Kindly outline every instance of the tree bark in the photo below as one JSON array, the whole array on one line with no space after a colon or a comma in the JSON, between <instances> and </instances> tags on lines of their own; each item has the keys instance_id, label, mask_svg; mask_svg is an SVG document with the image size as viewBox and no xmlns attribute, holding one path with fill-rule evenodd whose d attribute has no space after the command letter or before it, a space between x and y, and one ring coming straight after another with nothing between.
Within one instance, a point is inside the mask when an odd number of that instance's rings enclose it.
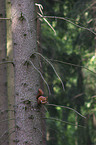
<instances>
[{"instance_id":1,"label":"tree bark","mask_svg":"<svg viewBox=\"0 0 96 145\"><path fill-rule=\"evenodd\" d=\"M8 63L7 66L7 87L8 103L8 125L9 135L8 139L9 143L8 145L15 145L15 141L14 143L15 137L15 127L14 112L14 67L13 63L12 63ZM11 19L10 21L11 15L11 2L10 0L6 0L6 17L10 19L9 20L6 21L7 33L7 61L11 61L13 62L13 53L12 40L12 36L11 23L12 25Z\"/></svg>"},{"instance_id":2,"label":"tree bark","mask_svg":"<svg viewBox=\"0 0 96 145\"><path fill-rule=\"evenodd\" d=\"M40 77L38 73L34 67L39 68L38 61L39 61L37 55L33 55L32 54L37 51L36 36L36 20L35 11L34 0L29 1L25 0L26 1L18 0L20 1L12 0L11 0L12 10L12 30L14 55L15 73L15 83L14 81L15 87L15 117L16 129L15 134L16 132L16 137L15 141L17 145L41 145L42 143L42 138L41 119L41 112L40 114L41 109L37 105L36 95L39 87L40 87ZM34 63L34 65L31 64Z\"/></svg>"},{"instance_id":3,"label":"tree bark","mask_svg":"<svg viewBox=\"0 0 96 145\"><path fill-rule=\"evenodd\" d=\"M7 83L6 68L6 64L1 64L0 67L0 121L3 121L3 122L0 123L0 144L8 145L8 140L6 139L8 135L8 124L5 120L4 122L3 120L9 119L8 118L7 119L8 115L7 111L8 109L7 100ZM4 61L6 58L6 24L5 20L0 20L0 62ZM6 14L5 16L5 0L0 0L0 18L5 18Z\"/></svg>"}]
</instances>

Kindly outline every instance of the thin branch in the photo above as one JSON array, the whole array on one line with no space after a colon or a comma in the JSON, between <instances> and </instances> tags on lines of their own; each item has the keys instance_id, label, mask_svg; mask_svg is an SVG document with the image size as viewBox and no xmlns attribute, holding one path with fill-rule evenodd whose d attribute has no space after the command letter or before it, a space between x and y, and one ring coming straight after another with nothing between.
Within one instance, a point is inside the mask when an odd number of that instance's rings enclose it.
<instances>
[{"instance_id":1,"label":"thin branch","mask_svg":"<svg viewBox=\"0 0 96 145\"><path fill-rule=\"evenodd\" d=\"M77 99L77 98L82 96L83 94L84 96L84 93L80 93L80 94L75 95L72 100Z\"/></svg>"},{"instance_id":2,"label":"thin branch","mask_svg":"<svg viewBox=\"0 0 96 145\"><path fill-rule=\"evenodd\" d=\"M95 94L94 96L90 97L92 98L96 98Z\"/></svg>"},{"instance_id":3,"label":"thin branch","mask_svg":"<svg viewBox=\"0 0 96 145\"><path fill-rule=\"evenodd\" d=\"M29 60L29 61L34 68L40 75L43 80L47 86L49 93L50 96L51 94L51 92L48 84L44 78L41 72L34 66L33 62Z\"/></svg>"},{"instance_id":4,"label":"thin branch","mask_svg":"<svg viewBox=\"0 0 96 145\"><path fill-rule=\"evenodd\" d=\"M90 4L89 5L82 13L83 15L84 13L84 12L91 8L92 8L92 6L96 4L96 1Z\"/></svg>"},{"instance_id":5,"label":"thin branch","mask_svg":"<svg viewBox=\"0 0 96 145\"><path fill-rule=\"evenodd\" d=\"M37 13L40 17L43 18L44 21L49 25L49 26L54 32L56 36L56 32L55 29L52 27L52 25L49 23L47 19L43 17L43 6L40 4L35 3L36 6L38 6L40 13L37 12ZM40 14L40 13L42 13Z\"/></svg>"},{"instance_id":6,"label":"thin branch","mask_svg":"<svg viewBox=\"0 0 96 145\"><path fill-rule=\"evenodd\" d=\"M80 116L86 119L86 117L82 115L77 111L74 109L70 107L64 106L53 104L47 104L45 105L51 106L64 108L71 110L78 114Z\"/></svg>"},{"instance_id":7,"label":"thin branch","mask_svg":"<svg viewBox=\"0 0 96 145\"><path fill-rule=\"evenodd\" d=\"M79 127L86 128L85 126L80 125L76 125L72 123L65 121L55 118L51 117L49 118L45 117L45 119L49 119L54 121L58 121L65 124L65 123L70 125Z\"/></svg>"},{"instance_id":8,"label":"thin branch","mask_svg":"<svg viewBox=\"0 0 96 145\"><path fill-rule=\"evenodd\" d=\"M0 18L0 20L12 20L9 18Z\"/></svg>"},{"instance_id":9,"label":"thin branch","mask_svg":"<svg viewBox=\"0 0 96 145\"><path fill-rule=\"evenodd\" d=\"M56 31L55 30L52 26L48 21L48 20L44 18L44 16L39 13L38 14L42 19L43 17L43 19L49 26L54 32L56 36Z\"/></svg>"},{"instance_id":10,"label":"thin branch","mask_svg":"<svg viewBox=\"0 0 96 145\"><path fill-rule=\"evenodd\" d=\"M45 18L57 19L64 20L80 28L87 30L95 35L96 35L96 33L90 29L79 25L77 24L76 24L68 19L63 17L51 16L42 16Z\"/></svg>"},{"instance_id":11,"label":"thin branch","mask_svg":"<svg viewBox=\"0 0 96 145\"><path fill-rule=\"evenodd\" d=\"M62 85L63 89L64 90L65 90L63 82L59 76L57 72L51 62L47 59L40 53L36 52L32 53L35 54L37 54L41 56L45 61L46 59L46 62L50 64L50 65L53 69L56 75L60 81Z\"/></svg>"},{"instance_id":12,"label":"thin branch","mask_svg":"<svg viewBox=\"0 0 96 145\"><path fill-rule=\"evenodd\" d=\"M68 65L70 65L76 67L80 67L85 69L89 71L94 74L96 74L96 72L95 72L91 70L86 67L74 64L62 61L49 59L50 60L55 62L62 63Z\"/></svg>"},{"instance_id":13,"label":"thin branch","mask_svg":"<svg viewBox=\"0 0 96 145\"><path fill-rule=\"evenodd\" d=\"M10 63L14 65L14 62L12 61L3 61L5 62L0 62L0 65Z\"/></svg>"},{"instance_id":14,"label":"thin branch","mask_svg":"<svg viewBox=\"0 0 96 145\"><path fill-rule=\"evenodd\" d=\"M43 6L41 4L35 3L36 6L38 6L39 10L43 16Z\"/></svg>"}]
</instances>

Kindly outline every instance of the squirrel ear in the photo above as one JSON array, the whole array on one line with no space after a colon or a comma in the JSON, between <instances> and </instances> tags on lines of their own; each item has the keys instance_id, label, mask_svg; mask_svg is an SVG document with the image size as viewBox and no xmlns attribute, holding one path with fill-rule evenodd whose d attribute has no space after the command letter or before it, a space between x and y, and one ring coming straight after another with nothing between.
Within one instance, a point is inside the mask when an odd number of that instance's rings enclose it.
<instances>
[{"instance_id":1,"label":"squirrel ear","mask_svg":"<svg viewBox=\"0 0 96 145\"><path fill-rule=\"evenodd\" d=\"M44 93L41 89L38 90L40 94L41 95L45 94Z\"/></svg>"}]
</instances>

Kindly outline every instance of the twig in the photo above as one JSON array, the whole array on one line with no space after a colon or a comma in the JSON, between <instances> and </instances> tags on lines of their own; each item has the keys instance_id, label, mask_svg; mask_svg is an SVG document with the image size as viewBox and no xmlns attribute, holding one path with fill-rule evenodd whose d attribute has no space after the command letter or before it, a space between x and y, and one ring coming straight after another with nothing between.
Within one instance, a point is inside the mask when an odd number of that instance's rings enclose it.
<instances>
[{"instance_id":1,"label":"twig","mask_svg":"<svg viewBox=\"0 0 96 145\"><path fill-rule=\"evenodd\" d=\"M44 21L49 25L49 26L54 32L56 36L56 32L55 29L52 27L52 25L49 23L47 19L43 17L43 6L40 4L35 3L36 6L38 6L40 13L37 12L37 13L40 17L43 18ZM42 13L40 14L40 13Z\"/></svg>"},{"instance_id":2,"label":"twig","mask_svg":"<svg viewBox=\"0 0 96 145\"><path fill-rule=\"evenodd\" d=\"M44 78L41 72L34 66L33 62L29 60L29 61L37 72L38 72L43 80L47 86L49 93L50 96L51 94L51 92L48 84Z\"/></svg>"},{"instance_id":3,"label":"twig","mask_svg":"<svg viewBox=\"0 0 96 145\"><path fill-rule=\"evenodd\" d=\"M9 18L0 18L0 20L12 20Z\"/></svg>"},{"instance_id":4,"label":"twig","mask_svg":"<svg viewBox=\"0 0 96 145\"><path fill-rule=\"evenodd\" d=\"M87 30L95 35L96 35L96 33L88 28L84 27L74 23L74 22L71 21L66 18L62 17L52 16L42 16L45 18L57 19L64 20L80 28Z\"/></svg>"},{"instance_id":5,"label":"twig","mask_svg":"<svg viewBox=\"0 0 96 145\"><path fill-rule=\"evenodd\" d=\"M86 67L74 64L62 61L49 59L50 60L55 62L64 63L62 64L70 65L76 67L80 67L85 69L91 72L92 73L96 74L96 72L95 72L91 70Z\"/></svg>"},{"instance_id":6,"label":"twig","mask_svg":"<svg viewBox=\"0 0 96 145\"><path fill-rule=\"evenodd\" d=\"M12 61L3 61L5 62L0 62L0 65L10 63L14 64L14 62Z\"/></svg>"},{"instance_id":7,"label":"twig","mask_svg":"<svg viewBox=\"0 0 96 145\"><path fill-rule=\"evenodd\" d=\"M39 9L42 15L43 15L43 6L41 4L35 3L36 7L37 5Z\"/></svg>"},{"instance_id":8,"label":"twig","mask_svg":"<svg viewBox=\"0 0 96 145\"><path fill-rule=\"evenodd\" d=\"M80 93L80 94L75 95L72 100L77 99L77 98L82 96L83 94L84 96L84 93Z\"/></svg>"},{"instance_id":9,"label":"twig","mask_svg":"<svg viewBox=\"0 0 96 145\"><path fill-rule=\"evenodd\" d=\"M91 8L96 2L96 1L94 2L87 7L82 13L82 14L79 15L85 14L84 13L84 12Z\"/></svg>"},{"instance_id":10,"label":"twig","mask_svg":"<svg viewBox=\"0 0 96 145\"><path fill-rule=\"evenodd\" d=\"M92 96L91 98L96 98L96 96Z\"/></svg>"},{"instance_id":11,"label":"twig","mask_svg":"<svg viewBox=\"0 0 96 145\"><path fill-rule=\"evenodd\" d=\"M44 18L44 16L39 13L38 14L42 19L43 17L43 19L49 26L54 32L56 36L56 31L55 30L52 26L48 21L48 20Z\"/></svg>"},{"instance_id":12,"label":"twig","mask_svg":"<svg viewBox=\"0 0 96 145\"><path fill-rule=\"evenodd\" d=\"M84 126L80 125L76 125L72 123L65 121L55 118L51 117L49 118L45 117L45 119L49 119L55 121L59 121L59 122L68 124L74 126L82 127L83 128L87 128Z\"/></svg>"},{"instance_id":13,"label":"twig","mask_svg":"<svg viewBox=\"0 0 96 145\"><path fill-rule=\"evenodd\" d=\"M51 106L64 108L71 110L78 114L80 116L86 119L86 117L82 115L77 111L74 109L70 107L64 106L53 104L47 104L45 105Z\"/></svg>"},{"instance_id":14,"label":"twig","mask_svg":"<svg viewBox=\"0 0 96 145\"><path fill-rule=\"evenodd\" d=\"M64 90L65 90L64 85L61 79L55 69L51 62L47 59L40 53L36 52L32 53L35 54L37 54L41 56L45 61L46 59L46 62L50 64L54 71L56 75L60 81L62 85L63 89Z\"/></svg>"}]
</instances>

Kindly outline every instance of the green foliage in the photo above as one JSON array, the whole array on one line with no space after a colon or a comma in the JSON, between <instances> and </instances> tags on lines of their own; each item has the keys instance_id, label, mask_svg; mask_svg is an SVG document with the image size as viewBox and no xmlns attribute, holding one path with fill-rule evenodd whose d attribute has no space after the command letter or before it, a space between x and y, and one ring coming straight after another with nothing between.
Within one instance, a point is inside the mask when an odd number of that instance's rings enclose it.
<instances>
[{"instance_id":1,"label":"green foliage","mask_svg":"<svg viewBox=\"0 0 96 145\"><path fill-rule=\"evenodd\" d=\"M42 43L43 55L50 59L56 70L59 74L62 79L65 86L65 93L63 90L60 82L52 70L50 66L43 64L44 68L44 74L47 81L51 89L52 94L49 98L49 103L53 104L64 105L75 109L83 115L87 116L86 120L85 120L72 112L72 111L65 109L61 109L60 107L56 107L48 106L48 110L47 117L54 117L65 121L74 123L76 125L81 125L86 127L86 129L77 126L73 126L69 124L62 125L61 123L57 121L53 123L51 120L47 120L47 132L49 135L48 141L48 145L77 145L88 145L88 141L91 145L96 143L96 138L95 136L96 132L94 131L96 122L93 121L93 117L96 111L96 50L95 39L95 35L85 29L80 28L82 27L90 29L90 28L94 30L96 26L94 24L93 18L92 1L86 0L84 1L78 0L51 1L45 0L44 15L52 15L60 17L65 17L72 22L73 22L81 27L77 27L71 23L62 20L56 19L48 19L56 31L56 37L52 30L44 21L41 25L42 33ZM92 71L87 70L89 69ZM93 71L94 73L90 72ZM96 13L95 16L96 18ZM55 134L55 139L54 137Z\"/></svg>"}]
</instances>

